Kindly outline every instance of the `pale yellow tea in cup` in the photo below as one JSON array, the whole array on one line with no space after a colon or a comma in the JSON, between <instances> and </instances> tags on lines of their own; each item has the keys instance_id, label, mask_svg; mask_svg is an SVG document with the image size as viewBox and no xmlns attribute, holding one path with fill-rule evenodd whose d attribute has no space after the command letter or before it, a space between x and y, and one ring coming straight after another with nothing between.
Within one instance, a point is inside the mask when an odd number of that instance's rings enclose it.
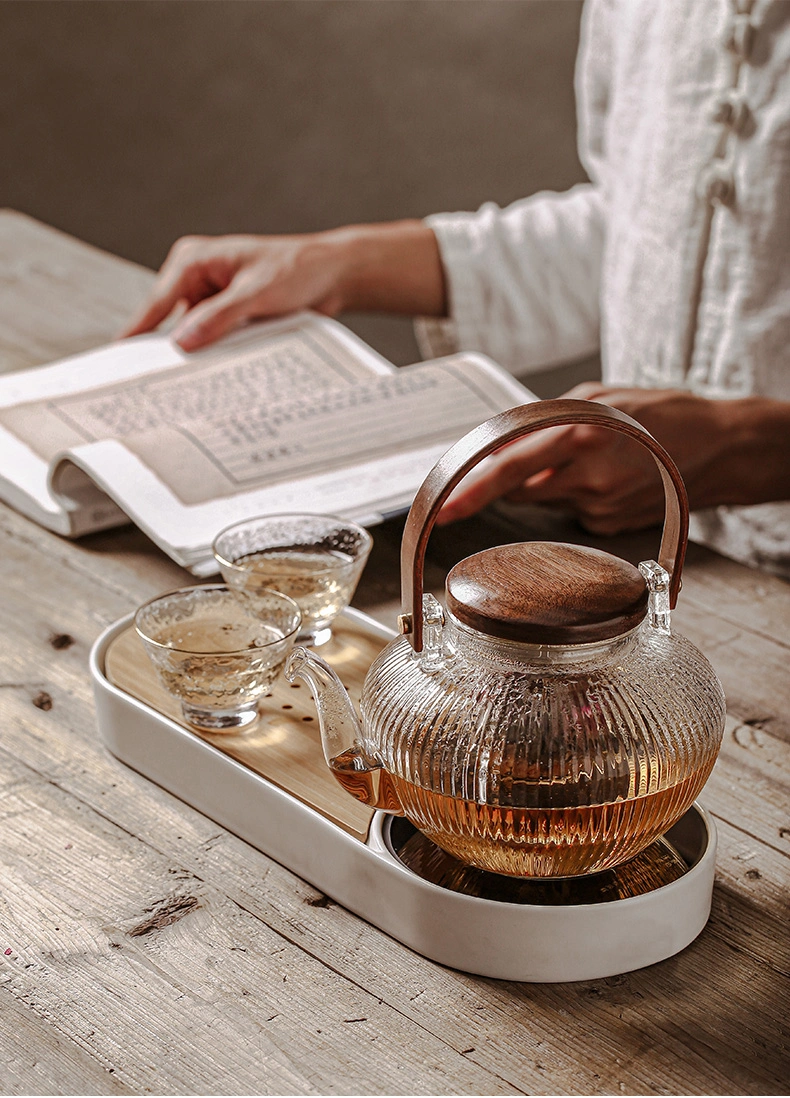
<instances>
[{"instance_id":1,"label":"pale yellow tea in cup","mask_svg":"<svg viewBox=\"0 0 790 1098\"><path fill-rule=\"evenodd\" d=\"M371 536L360 526L337 517L303 514L282 514L253 519L228 527L214 540L213 551L227 584L245 597L256 607L269 589L275 589L295 600L302 614L302 625L297 643L319 645L330 638L332 621L350 602L372 546Z\"/></svg>"},{"instance_id":2,"label":"pale yellow tea in cup","mask_svg":"<svg viewBox=\"0 0 790 1098\"><path fill-rule=\"evenodd\" d=\"M258 704L281 669L299 630L301 615L295 602L276 590L261 595L255 613L224 585L186 587L144 603L135 616L135 627L166 691L180 701L184 718L191 726L213 732L234 731L251 724L258 716Z\"/></svg>"}]
</instances>

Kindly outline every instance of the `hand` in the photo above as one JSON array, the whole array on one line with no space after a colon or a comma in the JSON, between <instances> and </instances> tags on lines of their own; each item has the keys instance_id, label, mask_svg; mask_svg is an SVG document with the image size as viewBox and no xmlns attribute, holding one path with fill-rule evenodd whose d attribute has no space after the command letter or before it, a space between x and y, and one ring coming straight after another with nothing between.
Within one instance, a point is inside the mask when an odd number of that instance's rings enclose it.
<instances>
[{"instance_id":1,"label":"hand","mask_svg":"<svg viewBox=\"0 0 790 1098\"><path fill-rule=\"evenodd\" d=\"M171 335L186 351L207 345L246 321L281 316L307 308L330 316L346 309L380 309L384 311L442 315L445 308L444 276L436 240L431 230L418 220L379 225L355 226L313 234L273 236L238 235L215 237L183 237L172 247L142 311L121 334L130 336L153 330L181 304L187 310Z\"/></svg>"},{"instance_id":2,"label":"hand","mask_svg":"<svg viewBox=\"0 0 790 1098\"><path fill-rule=\"evenodd\" d=\"M122 334L129 336L153 330L181 303L186 303L187 311L172 333L172 338L186 350L193 350L212 342L242 322L254 319L279 316L308 307L331 316L340 310L342 301L339 291L342 249L316 235L271 237L247 235L215 237L183 237L173 245L155 283L147 304Z\"/></svg>"},{"instance_id":3,"label":"hand","mask_svg":"<svg viewBox=\"0 0 790 1098\"><path fill-rule=\"evenodd\" d=\"M461 483L440 512L440 524L468 516L496 498L561 508L574 514L590 532L606 536L659 523L664 515L663 485L650 452L626 436L604 428L576 425L546 429L502 448ZM790 404L758 398L711 400L678 390L619 389L587 382L567 392L566 397L595 400L621 410L642 424L670 453L684 477L692 510L721 504L754 503L789 497L788 463Z\"/></svg>"}]
</instances>

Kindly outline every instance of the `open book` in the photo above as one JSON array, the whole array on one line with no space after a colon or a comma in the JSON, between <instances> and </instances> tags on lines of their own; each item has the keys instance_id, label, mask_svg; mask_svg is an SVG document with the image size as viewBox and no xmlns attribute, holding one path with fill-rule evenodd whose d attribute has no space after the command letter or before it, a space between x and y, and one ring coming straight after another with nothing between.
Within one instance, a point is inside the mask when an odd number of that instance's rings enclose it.
<instances>
[{"instance_id":1,"label":"open book","mask_svg":"<svg viewBox=\"0 0 790 1098\"><path fill-rule=\"evenodd\" d=\"M223 527L248 516L289 511L339 513L368 525L405 509L437 458L469 429L498 412L536 398L510 375L482 355L462 354L396 369L339 323L313 314L300 314L285 320L251 325L206 350L186 355L164 334L143 335L44 366L0 377L0 498L57 533L73 537L133 521L176 561L200 576L215 572L211 542Z\"/></svg>"}]
</instances>

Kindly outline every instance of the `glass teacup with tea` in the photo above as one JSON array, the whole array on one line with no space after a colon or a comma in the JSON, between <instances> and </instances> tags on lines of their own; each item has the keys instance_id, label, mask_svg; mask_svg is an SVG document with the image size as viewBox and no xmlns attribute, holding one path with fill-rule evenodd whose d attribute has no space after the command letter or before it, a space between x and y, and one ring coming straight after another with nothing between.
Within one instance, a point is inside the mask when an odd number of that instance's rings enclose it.
<instances>
[{"instance_id":1,"label":"glass teacup with tea","mask_svg":"<svg viewBox=\"0 0 790 1098\"><path fill-rule=\"evenodd\" d=\"M296 639L300 645L318 646L330 639L332 622L350 602L372 547L372 538L363 527L341 517L315 514L285 513L253 518L228 526L214 539L213 552L226 583L256 609L268 590L274 589L287 595L298 604L302 617L301 631Z\"/></svg>"},{"instance_id":2,"label":"glass teacup with tea","mask_svg":"<svg viewBox=\"0 0 790 1098\"><path fill-rule=\"evenodd\" d=\"M180 702L183 717L190 726L208 732L236 732L257 720L259 703L279 673L294 644L302 619L296 602L277 591L261 592L255 612L222 583L183 588L154 598L137 609L134 626L165 690Z\"/></svg>"}]
</instances>

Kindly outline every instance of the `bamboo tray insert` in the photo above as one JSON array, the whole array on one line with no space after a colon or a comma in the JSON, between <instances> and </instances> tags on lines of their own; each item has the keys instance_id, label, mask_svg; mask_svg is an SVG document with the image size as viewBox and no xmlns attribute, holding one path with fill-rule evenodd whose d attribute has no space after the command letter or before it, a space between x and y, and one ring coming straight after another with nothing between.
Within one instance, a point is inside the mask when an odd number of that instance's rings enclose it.
<instances>
[{"instance_id":1,"label":"bamboo tray insert","mask_svg":"<svg viewBox=\"0 0 790 1098\"><path fill-rule=\"evenodd\" d=\"M364 842L374 811L351 798L333 778L323 758L316 708L308 688L302 683L290 685L281 674L262 703L259 719L242 732L216 734L197 732L184 722L178 702L164 690L132 625L111 642L105 657L105 676L114 685L295 797ZM320 648L320 654L333 668L347 689L354 704L358 705L364 678L371 663L387 643L387 639L367 629L352 618L342 615L334 622L332 639Z\"/></svg>"}]
</instances>

